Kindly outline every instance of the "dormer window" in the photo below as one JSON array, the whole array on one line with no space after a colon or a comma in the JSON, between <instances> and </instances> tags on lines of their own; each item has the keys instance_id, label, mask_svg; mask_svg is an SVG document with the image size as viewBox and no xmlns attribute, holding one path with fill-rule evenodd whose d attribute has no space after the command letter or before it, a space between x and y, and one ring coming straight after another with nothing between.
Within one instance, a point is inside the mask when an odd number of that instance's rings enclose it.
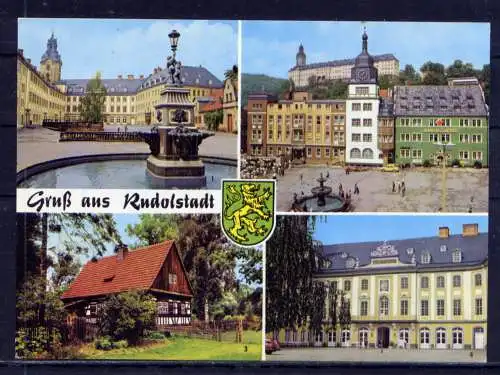
<instances>
[{"instance_id":1,"label":"dormer window","mask_svg":"<svg viewBox=\"0 0 500 375\"><path fill-rule=\"evenodd\" d=\"M431 256L429 252L427 251L426 251L422 253L421 258L421 263L424 264L429 264L431 261Z\"/></svg>"},{"instance_id":2,"label":"dormer window","mask_svg":"<svg viewBox=\"0 0 500 375\"><path fill-rule=\"evenodd\" d=\"M354 258L350 258L348 259L347 259L346 263L346 267L349 268L355 268L356 264L356 262Z\"/></svg>"},{"instance_id":3,"label":"dormer window","mask_svg":"<svg viewBox=\"0 0 500 375\"><path fill-rule=\"evenodd\" d=\"M447 246L445 245L441 245L440 248L440 252L446 252L447 250Z\"/></svg>"},{"instance_id":4,"label":"dormer window","mask_svg":"<svg viewBox=\"0 0 500 375\"><path fill-rule=\"evenodd\" d=\"M462 259L462 253L460 249L457 249L453 252L452 257L452 262L455 263L461 263Z\"/></svg>"},{"instance_id":5,"label":"dormer window","mask_svg":"<svg viewBox=\"0 0 500 375\"><path fill-rule=\"evenodd\" d=\"M406 251L408 255L413 255L414 253L414 248L407 248Z\"/></svg>"},{"instance_id":6,"label":"dormer window","mask_svg":"<svg viewBox=\"0 0 500 375\"><path fill-rule=\"evenodd\" d=\"M347 253L343 252L340 254L341 259L342 258L343 259L347 258Z\"/></svg>"}]
</instances>

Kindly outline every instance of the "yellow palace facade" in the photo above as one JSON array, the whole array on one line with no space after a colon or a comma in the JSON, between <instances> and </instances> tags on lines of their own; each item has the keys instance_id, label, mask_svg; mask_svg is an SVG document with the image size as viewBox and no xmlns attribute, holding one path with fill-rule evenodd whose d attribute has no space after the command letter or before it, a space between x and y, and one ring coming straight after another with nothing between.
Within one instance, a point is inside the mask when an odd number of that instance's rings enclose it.
<instances>
[{"instance_id":1,"label":"yellow palace facade","mask_svg":"<svg viewBox=\"0 0 500 375\"><path fill-rule=\"evenodd\" d=\"M59 120L65 119L69 120L80 119L81 99L84 97L87 85L91 77L87 79L61 79L61 72L63 63L57 48L57 40L53 34L47 43L47 48L41 59L39 68L33 65L30 59L25 58L23 50L18 50L17 105L17 123L19 128L28 125L40 125L44 119ZM160 103L162 90L166 87L167 71L157 66L149 76L118 75L116 79L100 79L106 90L104 106L104 123L116 125L148 125L157 123L154 106ZM201 100L209 100L215 90L220 90L225 86L222 82L204 67L184 66L182 70L183 87L190 91L190 100L197 104Z\"/></svg>"},{"instance_id":2,"label":"yellow palace facade","mask_svg":"<svg viewBox=\"0 0 500 375\"><path fill-rule=\"evenodd\" d=\"M487 265L488 239L487 233L478 233L478 224L464 224L462 233L451 235L448 227L440 227L436 237L400 240L394 241L331 245L325 245L315 280L324 283L327 290L331 290L330 286L343 292L348 303L351 319L351 324L333 330L329 328L328 310L325 305L324 328L322 332L314 334L305 329L281 331L278 338L286 346L335 346L364 348L368 347L426 349L482 350L486 348L487 316Z\"/></svg>"}]
</instances>

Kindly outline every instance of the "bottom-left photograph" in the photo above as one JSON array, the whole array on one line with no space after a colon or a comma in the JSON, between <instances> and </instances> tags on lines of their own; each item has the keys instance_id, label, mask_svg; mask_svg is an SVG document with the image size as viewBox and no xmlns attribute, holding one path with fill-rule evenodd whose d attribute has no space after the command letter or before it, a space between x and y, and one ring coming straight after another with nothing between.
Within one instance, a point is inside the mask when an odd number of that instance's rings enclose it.
<instances>
[{"instance_id":1,"label":"bottom-left photograph","mask_svg":"<svg viewBox=\"0 0 500 375\"><path fill-rule=\"evenodd\" d=\"M18 214L16 330L16 359L46 360L260 360L262 352L262 248L239 248L230 243L222 232L219 215L184 215L38 214Z\"/></svg>"}]
</instances>

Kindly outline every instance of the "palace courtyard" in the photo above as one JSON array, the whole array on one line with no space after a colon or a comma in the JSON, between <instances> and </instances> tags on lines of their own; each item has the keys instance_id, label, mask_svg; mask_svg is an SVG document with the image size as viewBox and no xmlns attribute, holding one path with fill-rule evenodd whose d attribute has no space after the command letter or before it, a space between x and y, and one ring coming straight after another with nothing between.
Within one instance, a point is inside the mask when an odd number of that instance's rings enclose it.
<instances>
[{"instance_id":1,"label":"palace courtyard","mask_svg":"<svg viewBox=\"0 0 500 375\"><path fill-rule=\"evenodd\" d=\"M306 195L311 195L311 189L319 185L317 180L322 172L327 179L324 185L332 187L333 193L337 194L341 183L345 192L353 191L356 182L360 191L359 195L352 195L353 212L439 212L442 199L442 168L416 168L398 172L384 172L376 169L360 172L352 172L346 176L344 169L321 166L307 166L305 167L293 167L285 171L285 176L277 176L277 212L285 212L290 210L295 192L300 199L302 192ZM488 211L488 169L456 168L447 168L446 195L447 209L442 212L456 212L467 213L471 207L473 213L482 213ZM397 181L404 181L406 187L405 196L392 191L393 180L397 185Z\"/></svg>"},{"instance_id":2,"label":"palace courtyard","mask_svg":"<svg viewBox=\"0 0 500 375\"><path fill-rule=\"evenodd\" d=\"M150 153L149 146L145 143L115 142L59 142L59 132L41 128L31 129L26 128L18 130L17 142L17 172L35 164L47 161L66 157L88 155L115 153ZM210 157L220 157L224 158L237 159L237 136L231 133L217 132L215 136L207 138L200 146L199 151L199 155ZM138 131L149 132L149 127L129 126L127 132ZM109 127L105 126L105 131L114 131L116 127Z\"/></svg>"},{"instance_id":3,"label":"palace courtyard","mask_svg":"<svg viewBox=\"0 0 500 375\"><path fill-rule=\"evenodd\" d=\"M486 362L486 351L482 350L475 351L461 350L446 350L384 349L382 353L379 349L336 348L306 348L294 349L284 348L265 357L267 361L319 361L340 362L344 361L355 362L428 362L453 362L457 363Z\"/></svg>"}]
</instances>

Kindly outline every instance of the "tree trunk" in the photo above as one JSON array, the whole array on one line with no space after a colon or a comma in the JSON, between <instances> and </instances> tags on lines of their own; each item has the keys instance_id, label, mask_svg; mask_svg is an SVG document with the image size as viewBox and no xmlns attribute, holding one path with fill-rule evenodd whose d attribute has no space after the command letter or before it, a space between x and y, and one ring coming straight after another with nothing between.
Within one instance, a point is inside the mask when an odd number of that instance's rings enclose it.
<instances>
[{"instance_id":1,"label":"tree trunk","mask_svg":"<svg viewBox=\"0 0 500 375\"><path fill-rule=\"evenodd\" d=\"M209 305L207 300L205 297L204 304L204 318L206 323L210 322L209 321Z\"/></svg>"},{"instance_id":2,"label":"tree trunk","mask_svg":"<svg viewBox=\"0 0 500 375\"><path fill-rule=\"evenodd\" d=\"M40 276L46 279L47 275L47 257L48 235L48 214L44 213L42 216L42 242L39 255L40 259L40 264L39 268Z\"/></svg>"}]
</instances>

